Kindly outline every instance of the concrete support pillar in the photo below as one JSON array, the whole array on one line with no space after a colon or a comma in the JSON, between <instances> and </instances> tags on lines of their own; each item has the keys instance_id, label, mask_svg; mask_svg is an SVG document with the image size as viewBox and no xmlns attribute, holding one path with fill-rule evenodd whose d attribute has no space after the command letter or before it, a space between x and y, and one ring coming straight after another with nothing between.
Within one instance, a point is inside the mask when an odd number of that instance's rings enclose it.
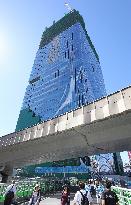
<instances>
[{"instance_id":1,"label":"concrete support pillar","mask_svg":"<svg viewBox=\"0 0 131 205\"><path fill-rule=\"evenodd\" d=\"M9 176L12 176L13 172L13 166L9 165L5 165L1 171L0 172L0 173L2 177L1 183L7 183Z\"/></svg>"}]
</instances>

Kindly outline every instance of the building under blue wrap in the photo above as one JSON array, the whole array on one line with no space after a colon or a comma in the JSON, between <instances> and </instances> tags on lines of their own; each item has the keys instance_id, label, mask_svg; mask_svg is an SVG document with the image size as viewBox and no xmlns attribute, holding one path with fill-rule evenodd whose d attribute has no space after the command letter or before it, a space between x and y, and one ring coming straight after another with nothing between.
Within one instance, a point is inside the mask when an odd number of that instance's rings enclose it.
<instances>
[{"instance_id":1,"label":"building under blue wrap","mask_svg":"<svg viewBox=\"0 0 131 205\"><path fill-rule=\"evenodd\" d=\"M85 29L84 21L82 17L78 11L73 10L73 11L65 16L57 22L52 25L51 27L46 29L42 36L39 48L37 52L36 56L25 95L22 107L17 124L16 129L17 131L23 129L28 126L32 126L32 122L36 124L36 123L50 119L69 111L77 108L83 105L91 102L106 95L105 87L102 73L100 65L98 56L92 43ZM32 118L26 121L25 116L31 115L32 112Z\"/></svg>"},{"instance_id":2,"label":"building under blue wrap","mask_svg":"<svg viewBox=\"0 0 131 205\"><path fill-rule=\"evenodd\" d=\"M51 119L82 106L82 105L87 104L106 95L106 92L102 72L99 61L98 55L95 49L85 28L84 20L77 10L73 10L57 22L53 24L50 28L46 28L46 29L43 33L33 66L28 85L25 94L22 107L21 109L16 128L16 131L18 131L34 125L43 121ZM64 166L69 165L69 160L67 160L68 163L64 162ZM35 170L35 166L31 169ZM41 167L46 166L46 163ZM73 162L77 161L75 158ZM80 163L76 166L80 166ZM111 154L111 158L113 158Z\"/></svg>"}]
</instances>

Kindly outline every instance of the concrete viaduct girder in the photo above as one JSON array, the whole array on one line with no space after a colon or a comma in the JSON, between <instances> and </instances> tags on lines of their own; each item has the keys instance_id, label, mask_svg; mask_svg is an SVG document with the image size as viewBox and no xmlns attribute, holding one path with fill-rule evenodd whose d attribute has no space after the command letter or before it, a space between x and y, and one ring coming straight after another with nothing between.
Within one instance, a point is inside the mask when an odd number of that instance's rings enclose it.
<instances>
[{"instance_id":1,"label":"concrete viaduct girder","mask_svg":"<svg viewBox=\"0 0 131 205\"><path fill-rule=\"evenodd\" d=\"M70 158L96 154L101 153L105 153L128 150L131 150L131 86L108 96L70 112L63 115L21 131L9 134L0 138L0 166L4 165L9 164L15 167L25 166L26 165L51 161L55 161Z\"/></svg>"}]
</instances>

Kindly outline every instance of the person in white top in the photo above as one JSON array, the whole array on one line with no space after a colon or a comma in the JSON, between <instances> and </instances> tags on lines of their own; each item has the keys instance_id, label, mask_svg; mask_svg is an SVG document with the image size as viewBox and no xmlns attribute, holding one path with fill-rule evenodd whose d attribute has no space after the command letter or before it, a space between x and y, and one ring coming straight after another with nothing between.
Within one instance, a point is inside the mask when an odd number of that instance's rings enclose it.
<instances>
[{"instance_id":1,"label":"person in white top","mask_svg":"<svg viewBox=\"0 0 131 205\"><path fill-rule=\"evenodd\" d=\"M85 197L86 195L88 200L89 194L89 193L85 191L85 184L82 182L80 182L79 185L80 191L77 191L75 195L73 203L75 203L72 205L81 205L81 203L83 198L82 193Z\"/></svg>"},{"instance_id":2,"label":"person in white top","mask_svg":"<svg viewBox=\"0 0 131 205\"><path fill-rule=\"evenodd\" d=\"M4 195L5 195L4 205L6 205L15 204L15 205L18 203L15 201L16 193L16 188L15 181L13 181L11 185L8 186L6 190Z\"/></svg>"},{"instance_id":3,"label":"person in white top","mask_svg":"<svg viewBox=\"0 0 131 205\"><path fill-rule=\"evenodd\" d=\"M41 201L41 197L40 188L39 184L36 184L34 188L34 190L31 198L30 199L29 204L27 205L39 205L40 201Z\"/></svg>"},{"instance_id":4,"label":"person in white top","mask_svg":"<svg viewBox=\"0 0 131 205\"><path fill-rule=\"evenodd\" d=\"M5 192L5 196L9 191L15 192L13 193L16 194L16 188L15 181L13 181L11 185L8 186Z\"/></svg>"}]
</instances>

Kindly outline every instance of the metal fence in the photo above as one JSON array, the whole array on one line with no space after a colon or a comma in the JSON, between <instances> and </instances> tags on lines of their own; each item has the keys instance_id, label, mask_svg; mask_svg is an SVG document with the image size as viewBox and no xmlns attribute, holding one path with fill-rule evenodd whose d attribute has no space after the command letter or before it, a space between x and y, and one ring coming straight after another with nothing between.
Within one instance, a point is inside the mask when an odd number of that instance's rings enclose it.
<instances>
[{"instance_id":1,"label":"metal fence","mask_svg":"<svg viewBox=\"0 0 131 205\"><path fill-rule=\"evenodd\" d=\"M17 198L17 201L20 202L28 201L30 198L33 192L34 188L37 183L40 185L41 191L42 196L48 196L48 195L56 193L56 192L61 190L61 184L57 183L54 181L41 181L37 182L32 181L30 182L20 182L16 183L17 190L16 194ZM6 189L8 185L6 184L0 184L0 202L3 202L4 200L4 194Z\"/></svg>"},{"instance_id":2,"label":"metal fence","mask_svg":"<svg viewBox=\"0 0 131 205\"><path fill-rule=\"evenodd\" d=\"M117 195L119 199L119 204L122 205L131 205L131 189L122 188L120 187L112 186L112 190L115 191L115 192Z\"/></svg>"}]
</instances>

